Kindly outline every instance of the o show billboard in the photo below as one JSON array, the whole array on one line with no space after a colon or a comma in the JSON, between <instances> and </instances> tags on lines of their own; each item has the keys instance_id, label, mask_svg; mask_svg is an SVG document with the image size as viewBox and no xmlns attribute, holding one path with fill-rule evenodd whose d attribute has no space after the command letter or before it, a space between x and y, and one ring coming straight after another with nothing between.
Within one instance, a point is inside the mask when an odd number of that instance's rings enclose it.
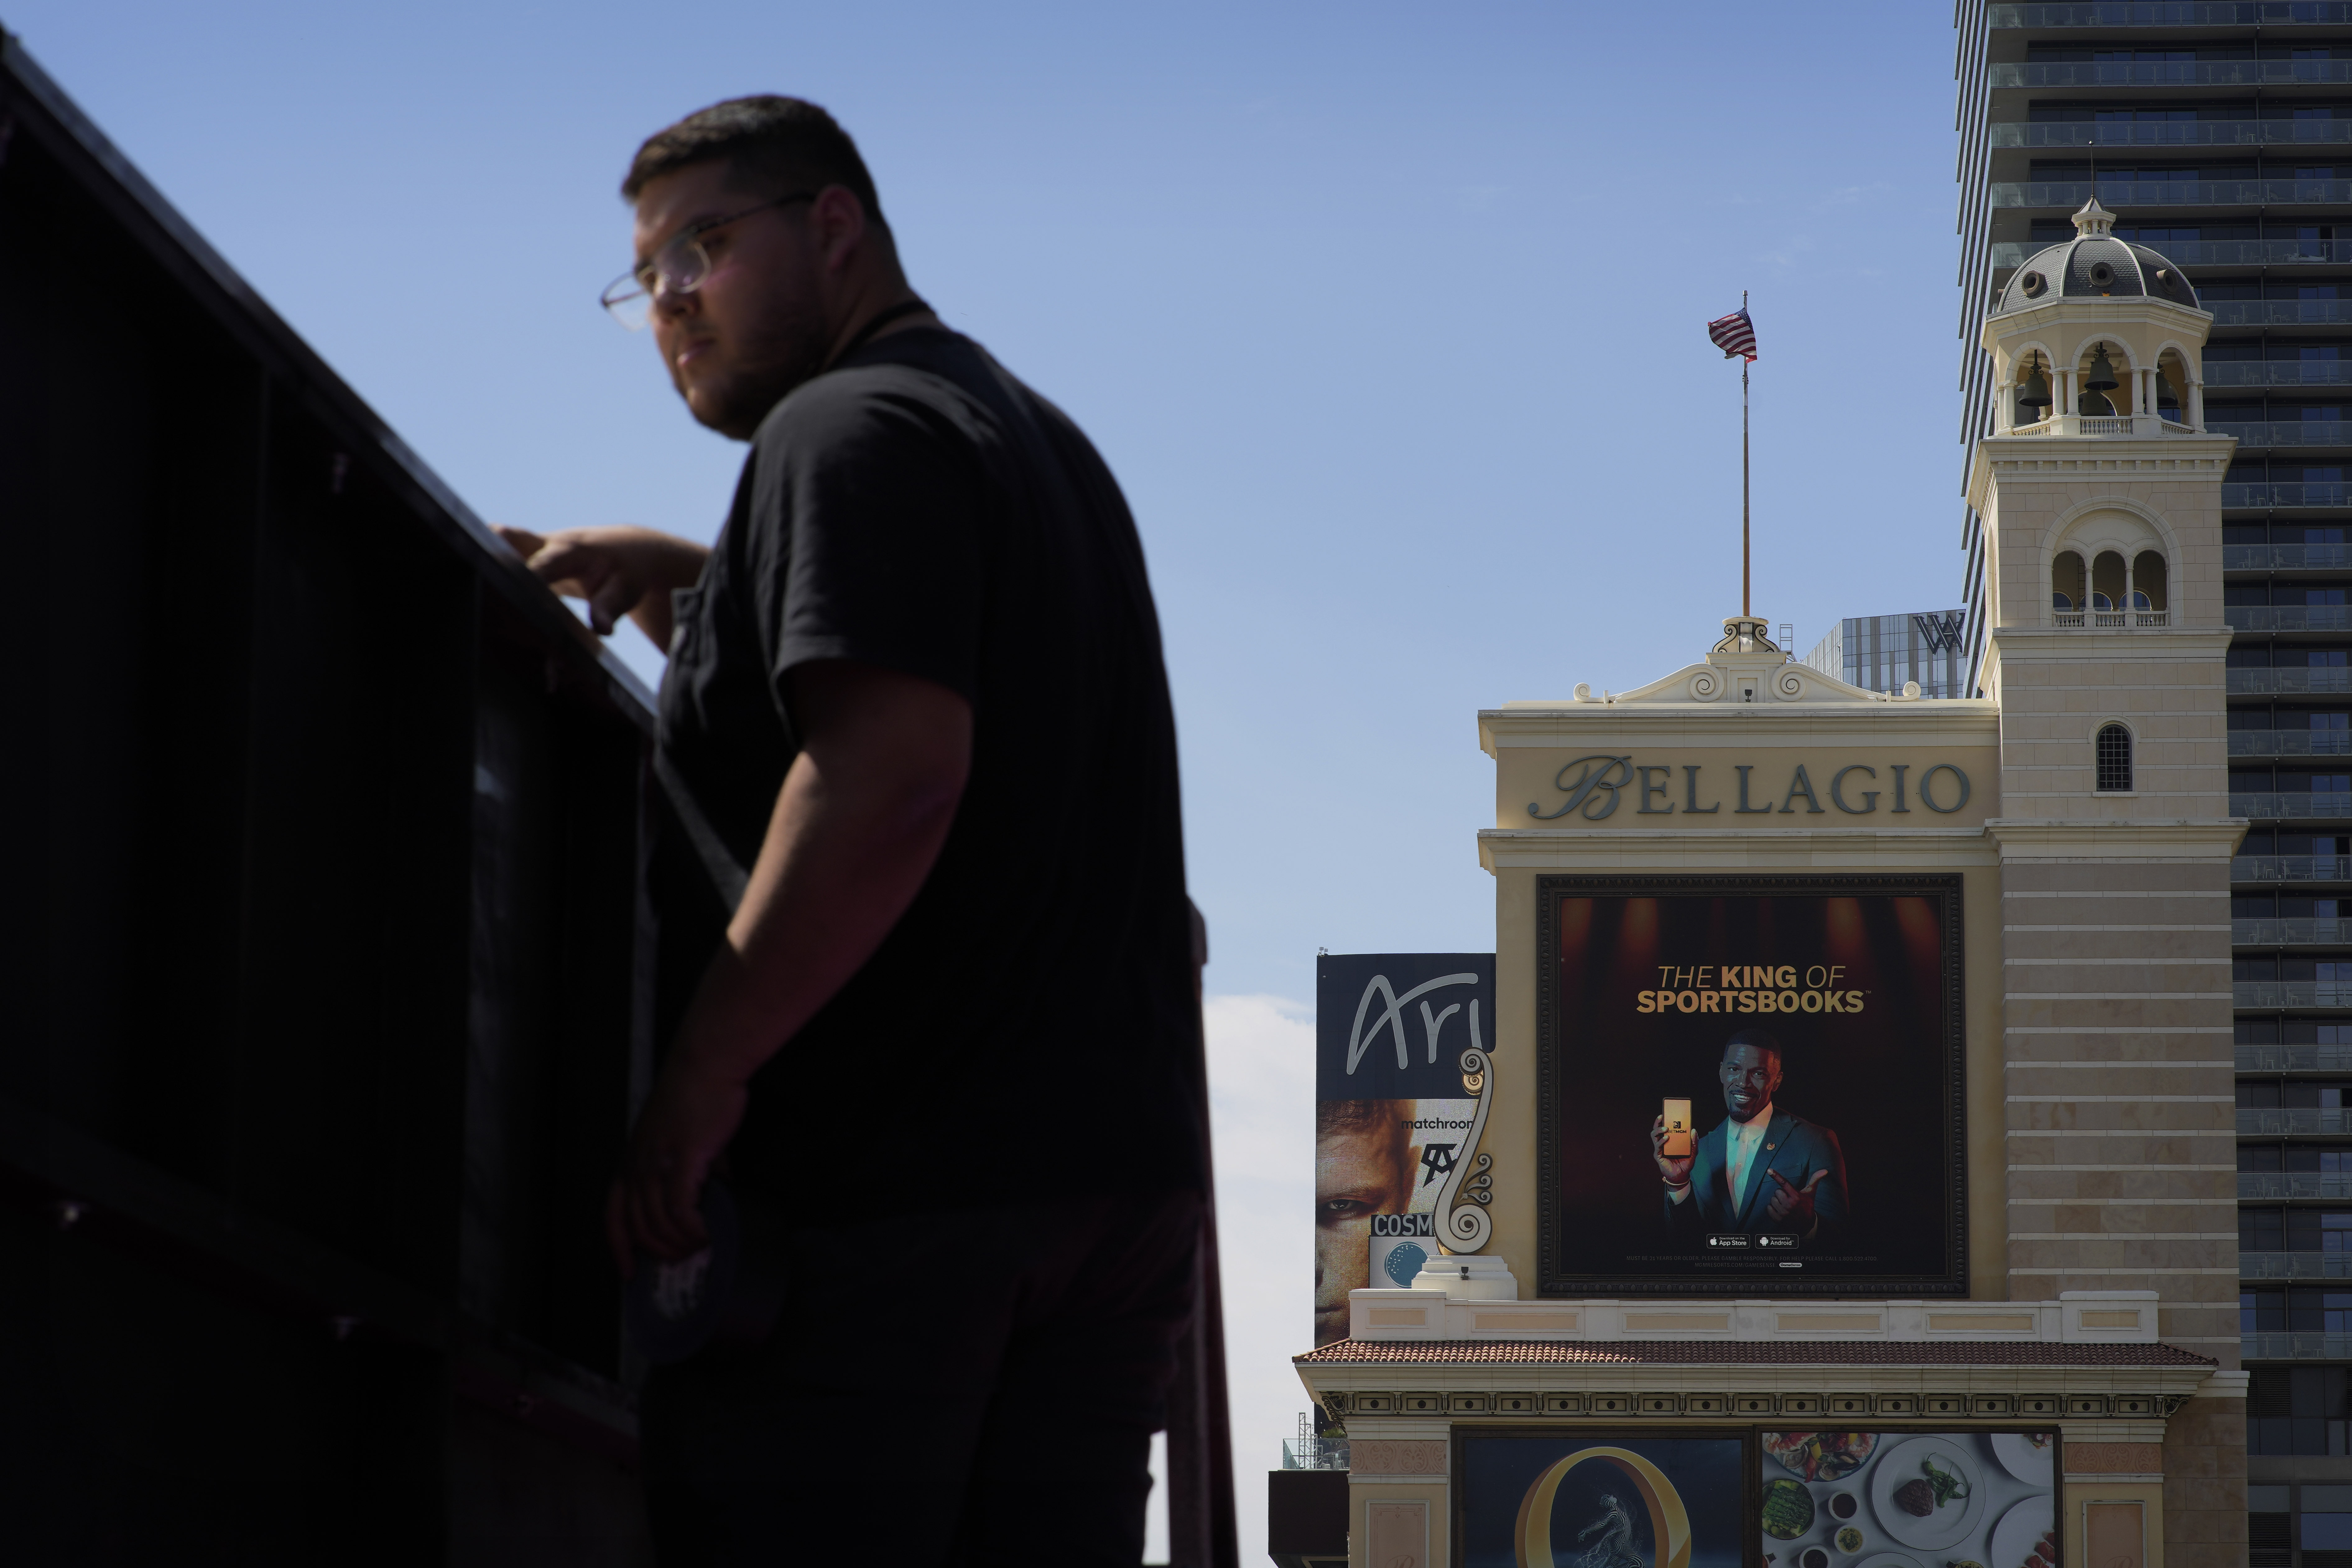
<instances>
[{"instance_id":1,"label":"o show billboard","mask_svg":"<svg viewBox=\"0 0 2352 1568\"><path fill-rule=\"evenodd\" d=\"M1421 1264L1439 1252L1432 1215L1474 1126L1477 1101L1465 1085L1461 1058L1465 1050L1486 1051L1494 1019L1494 954L1324 954L1317 960L1316 1345L1348 1337L1349 1290L1369 1287L1409 1287Z\"/></svg>"},{"instance_id":2,"label":"o show billboard","mask_svg":"<svg viewBox=\"0 0 2352 1568\"><path fill-rule=\"evenodd\" d=\"M1965 1293L1960 889L1958 876L1633 878L1549 876L1538 879L1539 1293L1549 1296L1654 1291Z\"/></svg>"}]
</instances>

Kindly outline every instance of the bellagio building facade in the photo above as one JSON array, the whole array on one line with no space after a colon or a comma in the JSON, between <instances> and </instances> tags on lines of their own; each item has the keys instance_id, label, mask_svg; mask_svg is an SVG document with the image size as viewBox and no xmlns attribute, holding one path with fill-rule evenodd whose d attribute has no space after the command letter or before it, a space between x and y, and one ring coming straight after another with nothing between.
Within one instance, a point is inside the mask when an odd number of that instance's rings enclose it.
<instances>
[{"instance_id":1,"label":"bellagio building facade","mask_svg":"<svg viewBox=\"0 0 2352 1568\"><path fill-rule=\"evenodd\" d=\"M2179 270L2088 203L2069 237L2023 258L1982 322L1995 413L1968 475L1988 569L1983 697L1941 700L1864 689L1789 658L1760 617L1732 616L1700 660L1633 691L1507 703L1477 720L1496 780L1493 822L1477 837L1497 893L1493 1010L1444 1048L1461 1078L1463 1142L1444 1172L1425 1262L1351 1295L1349 1337L1297 1358L1307 1391L1350 1438L1349 1562L1368 1567L2225 1568L2249 1559L2247 1385L2242 1355L2230 879L2245 826L2230 799L2222 491L2236 441L2204 426L2202 353L2212 318ZM1396 1058L1438 1049L1444 1016L1393 1003Z\"/></svg>"}]
</instances>

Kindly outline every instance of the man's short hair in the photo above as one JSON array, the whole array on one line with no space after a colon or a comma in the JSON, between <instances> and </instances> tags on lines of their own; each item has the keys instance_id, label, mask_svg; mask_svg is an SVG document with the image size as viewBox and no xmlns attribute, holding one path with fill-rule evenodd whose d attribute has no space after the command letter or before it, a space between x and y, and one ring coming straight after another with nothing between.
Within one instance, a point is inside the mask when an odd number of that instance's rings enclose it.
<instances>
[{"instance_id":1,"label":"man's short hair","mask_svg":"<svg viewBox=\"0 0 2352 1568\"><path fill-rule=\"evenodd\" d=\"M1726 1041L1722 1055L1726 1059L1737 1047L1747 1046L1760 1051L1769 1052L1785 1067L1785 1054L1780 1039L1769 1030L1754 1027L1738 1030Z\"/></svg>"},{"instance_id":2,"label":"man's short hair","mask_svg":"<svg viewBox=\"0 0 2352 1568\"><path fill-rule=\"evenodd\" d=\"M723 101L698 110L648 138L636 152L620 191L625 200L634 202L650 181L699 163L726 162L736 183L782 196L797 187L818 189L836 184L845 187L863 203L868 221L887 230L873 180L853 140L824 108L803 100L777 95L759 95Z\"/></svg>"}]
</instances>

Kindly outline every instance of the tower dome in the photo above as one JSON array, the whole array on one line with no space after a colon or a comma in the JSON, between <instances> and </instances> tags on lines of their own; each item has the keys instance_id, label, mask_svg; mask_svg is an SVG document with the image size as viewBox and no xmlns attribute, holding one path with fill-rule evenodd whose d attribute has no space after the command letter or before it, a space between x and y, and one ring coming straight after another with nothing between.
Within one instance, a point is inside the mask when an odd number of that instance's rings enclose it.
<instances>
[{"instance_id":1,"label":"tower dome","mask_svg":"<svg viewBox=\"0 0 2352 1568\"><path fill-rule=\"evenodd\" d=\"M2100 205L2095 196L2073 216L2076 237L2047 247L2023 261L2006 285L1991 313L1994 317L2045 304L2053 298L2147 297L2201 310L2194 289L2177 264L2152 248L2116 238L2111 232L2116 216Z\"/></svg>"}]
</instances>

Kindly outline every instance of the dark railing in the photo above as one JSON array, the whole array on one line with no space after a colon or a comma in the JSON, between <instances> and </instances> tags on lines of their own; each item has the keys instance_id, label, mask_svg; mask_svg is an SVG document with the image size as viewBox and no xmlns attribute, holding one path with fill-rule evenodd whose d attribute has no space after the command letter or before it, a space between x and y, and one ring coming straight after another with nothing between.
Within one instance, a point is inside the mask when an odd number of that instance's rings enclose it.
<instances>
[{"instance_id":1,"label":"dark railing","mask_svg":"<svg viewBox=\"0 0 2352 1568\"><path fill-rule=\"evenodd\" d=\"M1989 68L1990 85L1996 89L2114 87L2239 86L2303 86L2352 83L2352 59L2242 59L2237 60L2097 62L2037 62L1991 65Z\"/></svg>"},{"instance_id":2,"label":"dark railing","mask_svg":"<svg viewBox=\"0 0 2352 1568\"><path fill-rule=\"evenodd\" d=\"M2316 206L2352 204L2352 181L2335 179L2242 179L2200 181L2103 180L2096 182L2001 182L1990 185L1990 204L1996 208L2052 208L2074 211L2095 195L2103 205L2117 208L2170 205L2213 206L2288 204Z\"/></svg>"},{"instance_id":3,"label":"dark railing","mask_svg":"<svg viewBox=\"0 0 2352 1568\"><path fill-rule=\"evenodd\" d=\"M2352 299L2341 300L2210 300L2203 303L2220 326L2278 326L2352 324ZM2217 365L2209 360L2204 367L2208 385L2218 384L2212 377Z\"/></svg>"},{"instance_id":4,"label":"dark railing","mask_svg":"<svg viewBox=\"0 0 2352 1568\"><path fill-rule=\"evenodd\" d=\"M2240 26L2341 25L2352 22L2352 5L2344 0L2063 0L2060 3L1999 4L1988 7L1989 26L1995 29L2045 28L2210 27Z\"/></svg>"},{"instance_id":5,"label":"dark railing","mask_svg":"<svg viewBox=\"0 0 2352 1568\"><path fill-rule=\"evenodd\" d=\"M2209 433L2234 437L2244 447L2336 447L2352 445L2352 422L2311 420L2239 423L2209 418L2207 426Z\"/></svg>"},{"instance_id":6,"label":"dark railing","mask_svg":"<svg viewBox=\"0 0 2352 1568\"><path fill-rule=\"evenodd\" d=\"M2263 1072L2352 1070L2352 1047L2309 1045L2242 1045L2234 1047L2234 1067L2239 1072ZM2300 1196L2337 1195L2332 1193L2297 1193L2267 1194ZM2352 1184L2352 1176L2325 1178ZM2352 924L2348 922L2329 921L2323 924ZM2299 1181L2306 1179L2299 1175L2293 1179Z\"/></svg>"},{"instance_id":7,"label":"dark railing","mask_svg":"<svg viewBox=\"0 0 2352 1568\"><path fill-rule=\"evenodd\" d=\"M2226 509L2249 510L2284 508L2345 509L2352 506L2352 486L2341 481L2226 481L2221 487L2222 506Z\"/></svg>"},{"instance_id":8,"label":"dark railing","mask_svg":"<svg viewBox=\"0 0 2352 1568\"><path fill-rule=\"evenodd\" d=\"M2206 388L2232 387L2321 385L2327 386L2352 385L2352 360L2274 360L2216 361L2208 356L2202 368ZM2209 409L2209 424L2228 416ZM2335 304L2338 301L2312 302Z\"/></svg>"},{"instance_id":9,"label":"dark railing","mask_svg":"<svg viewBox=\"0 0 2352 1568\"><path fill-rule=\"evenodd\" d=\"M2224 570L2289 569L2352 569L2352 544L2274 542L2252 544L2224 544ZM2343 689L2340 681L2347 673L2341 669L2300 669L2275 673L2337 679L2340 685L2326 689ZM2233 679L2240 675L2273 672L2231 671ZM2296 689L2322 689L2315 687Z\"/></svg>"},{"instance_id":10,"label":"dark railing","mask_svg":"<svg viewBox=\"0 0 2352 1568\"><path fill-rule=\"evenodd\" d=\"M2254 820L2352 820L2352 792L2314 792L2310 793L2232 793L2228 796L2230 815Z\"/></svg>"},{"instance_id":11,"label":"dark railing","mask_svg":"<svg viewBox=\"0 0 2352 1568\"><path fill-rule=\"evenodd\" d=\"M2329 694L2352 692L2352 668L2231 668L2226 672L2226 690L2232 695L2323 693ZM2291 547L2232 546L2224 549L2271 550Z\"/></svg>"},{"instance_id":12,"label":"dark railing","mask_svg":"<svg viewBox=\"0 0 2352 1568\"><path fill-rule=\"evenodd\" d=\"M2305 1108L2282 1108L2238 1109L2235 1113L2236 1132L2242 1136L2332 1135L2352 1133L2352 1109ZM2347 1266L2352 1266L2352 1254L2342 1254Z\"/></svg>"},{"instance_id":13,"label":"dark railing","mask_svg":"<svg viewBox=\"0 0 2352 1568\"><path fill-rule=\"evenodd\" d=\"M2234 120L1998 122L1990 127L1990 144L1996 148L2056 149L2131 147L2158 148L2324 145L2352 143L2352 118L2324 120Z\"/></svg>"},{"instance_id":14,"label":"dark railing","mask_svg":"<svg viewBox=\"0 0 2352 1568\"><path fill-rule=\"evenodd\" d=\"M2239 981L2233 983L2233 1005L2242 1009L2326 1008L2352 1006L2352 982L2310 981ZM2251 1112L2240 1112L2242 1121Z\"/></svg>"},{"instance_id":15,"label":"dark railing","mask_svg":"<svg viewBox=\"0 0 2352 1568\"><path fill-rule=\"evenodd\" d=\"M2278 632L2352 630L2352 605L2303 605L2224 606L2223 622L2234 630Z\"/></svg>"},{"instance_id":16,"label":"dark railing","mask_svg":"<svg viewBox=\"0 0 2352 1568\"><path fill-rule=\"evenodd\" d=\"M2232 882L2248 883L2273 882L2352 882L2352 857L2257 854L2234 856L2230 866ZM2252 797L2231 796L2231 815L2252 816L2240 808L2242 803Z\"/></svg>"},{"instance_id":17,"label":"dark railing","mask_svg":"<svg viewBox=\"0 0 2352 1568\"><path fill-rule=\"evenodd\" d=\"M650 697L603 645L132 168L7 34L0 33L0 272L39 284L0 291L0 532L59 581L16 605L6 765L14 889L0 936L0 1339L14 1473L2 1557L63 1560L38 1542L116 1539L106 1560L429 1563L579 1559L551 1542L576 1535L596 1560L643 1561L635 1387L643 1362L624 1345L621 1285L602 1237L604 1194L654 1063L656 936L644 864L652 822ZM1175 1563L1234 1568L1231 1476L1213 1226L1169 1401L1170 1533ZM1206 1104L1205 1066L1192 1052L1187 1090Z\"/></svg>"},{"instance_id":18,"label":"dark railing","mask_svg":"<svg viewBox=\"0 0 2352 1568\"><path fill-rule=\"evenodd\" d=\"M2232 757L2278 757L2352 756L2352 731L2337 730L2232 730L2227 732L2226 755Z\"/></svg>"},{"instance_id":19,"label":"dark railing","mask_svg":"<svg viewBox=\"0 0 2352 1568\"><path fill-rule=\"evenodd\" d=\"M2300 1360L2352 1361L2352 1335L2308 1331L2274 1331L2242 1332L2241 1347L2242 1361Z\"/></svg>"},{"instance_id":20,"label":"dark railing","mask_svg":"<svg viewBox=\"0 0 2352 1568\"><path fill-rule=\"evenodd\" d=\"M2149 247L2185 267L2352 265L2352 241L2311 239L2284 236L2263 238L2201 240L2138 238L2127 235L2121 237ZM2011 268L2059 240L2000 241L1988 246L1990 263L1995 268Z\"/></svg>"}]
</instances>

